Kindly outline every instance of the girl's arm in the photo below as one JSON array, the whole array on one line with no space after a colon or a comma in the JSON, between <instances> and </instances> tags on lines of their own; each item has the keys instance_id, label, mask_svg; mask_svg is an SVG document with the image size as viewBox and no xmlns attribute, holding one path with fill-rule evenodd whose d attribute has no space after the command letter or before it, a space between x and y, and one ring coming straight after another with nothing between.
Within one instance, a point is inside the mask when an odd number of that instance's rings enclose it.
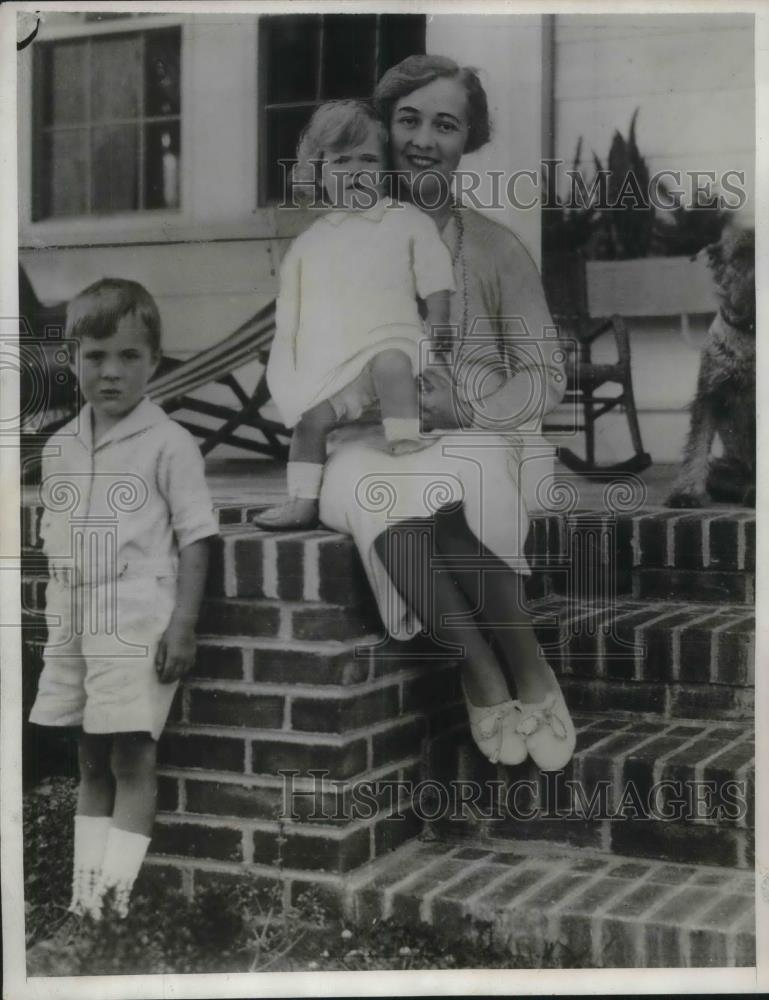
<instances>
[{"instance_id":1,"label":"girl's arm","mask_svg":"<svg viewBox=\"0 0 769 1000\"><path fill-rule=\"evenodd\" d=\"M180 550L176 602L170 622L160 642L156 657L156 668L161 682L169 683L182 677L192 668L195 659L196 645L195 629L203 596L209 560L210 538L202 538L187 545Z\"/></svg>"},{"instance_id":2,"label":"girl's arm","mask_svg":"<svg viewBox=\"0 0 769 1000\"><path fill-rule=\"evenodd\" d=\"M276 331L270 351L266 374L268 388L284 422L290 427L299 416L294 413L295 401L292 392L298 364L298 340L301 312L302 265L300 256L293 244L287 252L280 269L280 288L276 303Z\"/></svg>"}]
</instances>

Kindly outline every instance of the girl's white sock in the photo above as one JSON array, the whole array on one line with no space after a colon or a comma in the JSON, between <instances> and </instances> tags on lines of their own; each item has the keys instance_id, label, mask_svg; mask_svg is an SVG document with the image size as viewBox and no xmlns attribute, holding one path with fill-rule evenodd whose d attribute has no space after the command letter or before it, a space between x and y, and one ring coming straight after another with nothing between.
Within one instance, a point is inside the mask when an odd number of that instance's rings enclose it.
<instances>
[{"instance_id":1,"label":"girl's white sock","mask_svg":"<svg viewBox=\"0 0 769 1000\"><path fill-rule=\"evenodd\" d=\"M111 824L111 817L95 817L76 814L74 824L74 847L72 895L69 911L79 915L87 913L96 914L96 894L101 875L102 865Z\"/></svg>"},{"instance_id":2,"label":"girl's white sock","mask_svg":"<svg viewBox=\"0 0 769 1000\"><path fill-rule=\"evenodd\" d=\"M420 436L420 422L418 417L402 418L404 417L385 417L382 421L384 431L387 441L391 443L396 441L409 440L419 440Z\"/></svg>"},{"instance_id":3,"label":"girl's white sock","mask_svg":"<svg viewBox=\"0 0 769 1000\"><path fill-rule=\"evenodd\" d=\"M141 868L151 839L143 835L112 827L109 831L102 867L102 872L97 892L99 907L107 890L114 889L114 904L116 912L121 918L127 916L131 891Z\"/></svg>"},{"instance_id":4,"label":"girl's white sock","mask_svg":"<svg viewBox=\"0 0 769 1000\"><path fill-rule=\"evenodd\" d=\"M287 467L287 481L288 493L291 498L315 500L319 498L323 471L323 465L318 463L288 461Z\"/></svg>"}]
</instances>

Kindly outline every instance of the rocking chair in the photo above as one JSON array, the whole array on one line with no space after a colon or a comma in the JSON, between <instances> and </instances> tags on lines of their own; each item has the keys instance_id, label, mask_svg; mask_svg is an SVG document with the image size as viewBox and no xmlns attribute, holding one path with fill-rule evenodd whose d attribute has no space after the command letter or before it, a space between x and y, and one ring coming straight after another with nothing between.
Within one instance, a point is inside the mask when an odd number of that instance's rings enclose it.
<instances>
[{"instance_id":1,"label":"rocking chair","mask_svg":"<svg viewBox=\"0 0 769 1000\"><path fill-rule=\"evenodd\" d=\"M641 472L651 464L651 457L643 448L632 386L630 339L625 321L618 314L597 322L589 316L585 259L581 254L548 254L543 271L543 284L553 319L561 328L563 335L576 341L575 349L567 355L567 387L563 402L582 409L582 421L575 424L545 422L545 431L585 431L585 459L581 458L568 448L557 447L558 458L572 471L588 474L594 479L611 479L615 474L625 472ZM634 453L628 460L610 465L597 465L595 458L595 421L618 406L624 407ZM617 351L617 361L613 363L596 363L592 361L591 346L598 337L610 332L614 335ZM596 393L606 383L617 383L621 388L615 396Z\"/></svg>"}]
</instances>

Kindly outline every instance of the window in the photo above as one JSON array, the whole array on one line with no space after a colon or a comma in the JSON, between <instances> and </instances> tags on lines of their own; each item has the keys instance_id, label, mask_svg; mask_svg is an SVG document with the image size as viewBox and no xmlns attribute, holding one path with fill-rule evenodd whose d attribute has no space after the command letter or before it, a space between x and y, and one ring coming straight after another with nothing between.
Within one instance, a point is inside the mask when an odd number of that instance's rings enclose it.
<instances>
[{"instance_id":1,"label":"window","mask_svg":"<svg viewBox=\"0 0 769 1000\"><path fill-rule=\"evenodd\" d=\"M178 26L153 30L112 33L42 43L35 46L33 71L34 129L33 160L33 220L180 207L180 134L181 128L180 61L181 30Z\"/></svg>"},{"instance_id":2,"label":"window","mask_svg":"<svg viewBox=\"0 0 769 1000\"><path fill-rule=\"evenodd\" d=\"M283 195L283 173L279 161L294 159L299 135L315 107L327 100L343 98L370 98L377 81L385 70L409 55L425 51L425 17L420 15L296 15L264 16L260 17L260 158L259 187L261 204L279 202Z\"/></svg>"}]
</instances>

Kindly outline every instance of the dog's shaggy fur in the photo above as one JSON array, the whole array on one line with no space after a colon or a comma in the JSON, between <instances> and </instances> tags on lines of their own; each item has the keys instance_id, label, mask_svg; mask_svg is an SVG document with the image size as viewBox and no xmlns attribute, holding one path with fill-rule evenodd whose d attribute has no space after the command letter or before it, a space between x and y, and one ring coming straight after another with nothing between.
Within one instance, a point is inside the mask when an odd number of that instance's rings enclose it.
<instances>
[{"instance_id":1,"label":"dog's shaggy fur","mask_svg":"<svg viewBox=\"0 0 769 1000\"><path fill-rule=\"evenodd\" d=\"M754 230L725 229L720 241L706 249L719 294L720 309L710 328L708 340L701 359L696 394L691 407L691 422L681 471L666 504L672 507L700 507L712 500L755 505L755 460L756 438L755 402L755 297ZM711 459L710 452L715 434L719 434L723 447L723 457Z\"/></svg>"}]
</instances>

